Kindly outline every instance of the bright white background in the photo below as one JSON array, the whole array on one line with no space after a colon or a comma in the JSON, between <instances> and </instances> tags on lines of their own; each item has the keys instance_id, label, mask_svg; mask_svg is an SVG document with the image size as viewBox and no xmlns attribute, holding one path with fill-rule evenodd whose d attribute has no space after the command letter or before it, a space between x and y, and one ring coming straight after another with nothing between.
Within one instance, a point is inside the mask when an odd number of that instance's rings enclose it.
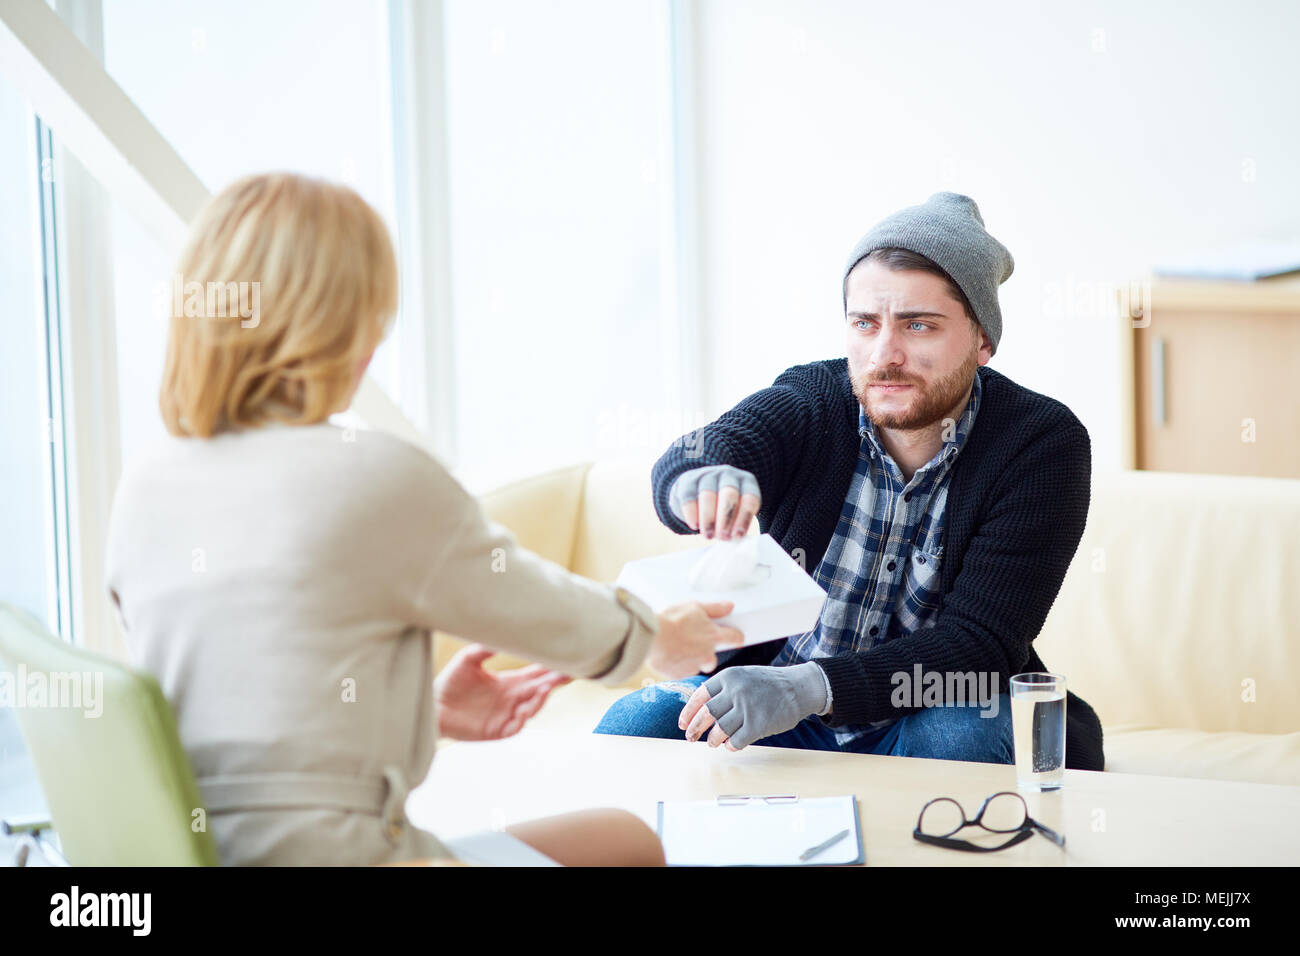
<instances>
[{"instance_id":1,"label":"bright white background","mask_svg":"<svg viewBox=\"0 0 1300 956\"><path fill-rule=\"evenodd\" d=\"M155 0L112 0L104 5L104 61L106 69L213 193L244 174L283 168L352 184L393 225L392 167L384 4L373 0L313 0L311 16L304 17L301 4L255 0L193 0L180 4ZM176 250L162 250L127 212L115 204L113 252L123 456L124 465L165 434L157 407L168 320L154 313L155 287L170 285ZM397 385L388 352L376 358L376 375Z\"/></svg>"},{"instance_id":2,"label":"bright white background","mask_svg":"<svg viewBox=\"0 0 1300 956\"><path fill-rule=\"evenodd\" d=\"M700 4L699 124L702 309L710 342L707 393L711 412L730 406L792 364L842 353L840 277L853 242L882 216L946 188L975 198L989 230L1010 248L1017 269L1002 289L1003 337L991 365L1024 385L1067 402L1092 433L1094 468L1120 467L1120 343L1105 290L1183 252L1255 237L1295 237L1300 228L1300 127L1295 120L1300 79L1293 47L1300 30L1300 3L945 3L724 1Z\"/></svg>"},{"instance_id":3,"label":"bright white background","mask_svg":"<svg viewBox=\"0 0 1300 956\"><path fill-rule=\"evenodd\" d=\"M548 3L451 1L445 6L451 322L449 339L429 346L454 352L455 443L441 454L477 490L584 458L653 454L676 435L711 419L794 363L843 354L839 281L847 249L878 218L944 188L967 193L979 202L989 229L1013 251L1017 271L1003 289L1004 333L993 367L1072 406L1092 432L1096 468L1118 467L1122 461L1119 351L1111 290L1165 259L1232 240L1293 235L1300 184L1293 176L1300 135L1288 121L1297 84L1287 39L1300 31L1300 6L1268 2L1225 9L1211 3L929 5L925 18L891 4L717 0L693 7L692 139L676 144L698 181L684 243L698 270L698 295L688 304L666 298L662 280L673 237L664 233L664 157L674 149L665 115L663 5L647 0ZM316 4L308 18L292 3L114 1L105 8L105 54L109 71L214 191L245 171L286 168L350 181L393 223L395 206L385 4L338 1ZM161 433L155 401L166 324L148 310L154 285L168 278L171 261L125 214L113 217L124 462ZM683 407L680 359L666 330L683 306L698 319L700 376L693 403ZM399 379L400 331L375 361L374 374L418 424L429 415Z\"/></svg>"}]
</instances>

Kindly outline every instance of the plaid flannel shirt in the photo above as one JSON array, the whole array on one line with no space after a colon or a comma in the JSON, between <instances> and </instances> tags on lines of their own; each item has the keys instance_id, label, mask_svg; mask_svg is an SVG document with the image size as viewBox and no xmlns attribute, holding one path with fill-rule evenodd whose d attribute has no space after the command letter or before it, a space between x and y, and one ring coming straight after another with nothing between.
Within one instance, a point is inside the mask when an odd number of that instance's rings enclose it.
<instances>
[{"instance_id":1,"label":"plaid flannel shirt","mask_svg":"<svg viewBox=\"0 0 1300 956\"><path fill-rule=\"evenodd\" d=\"M947 495L952 463L964 444L977 415L982 388L979 375L975 376L968 405L941 449L907 481L879 441L873 423L859 410L860 449L856 469L831 541L813 575L828 595L816 627L807 634L789 637L771 665L785 666L862 651L913 632L938 615L942 595L938 592ZM841 745L895 723L896 718L871 723L838 727L835 734Z\"/></svg>"}]
</instances>

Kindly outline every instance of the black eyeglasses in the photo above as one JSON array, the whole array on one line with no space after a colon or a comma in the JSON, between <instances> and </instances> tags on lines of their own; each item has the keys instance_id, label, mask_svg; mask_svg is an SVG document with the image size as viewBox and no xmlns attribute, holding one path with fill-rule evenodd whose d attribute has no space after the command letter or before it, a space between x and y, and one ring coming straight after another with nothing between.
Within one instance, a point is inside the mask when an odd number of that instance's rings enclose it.
<instances>
[{"instance_id":1,"label":"black eyeglasses","mask_svg":"<svg viewBox=\"0 0 1300 956\"><path fill-rule=\"evenodd\" d=\"M992 795L985 799L974 819L967 819L961 805L951 798L936 798L926 803L919 816L913 835L915 839L927 843L959 850L977 852L993 852L1013 846L1028 839L1037 831L1063 848L1066 838L1029 817L1023 797L1016 792L1004 791ZM968 826L979 826L994 833L1015 833L1013 837L998 846L980 846L961 839L953 839L951 835Z\"/></svg>"}]
</instances>

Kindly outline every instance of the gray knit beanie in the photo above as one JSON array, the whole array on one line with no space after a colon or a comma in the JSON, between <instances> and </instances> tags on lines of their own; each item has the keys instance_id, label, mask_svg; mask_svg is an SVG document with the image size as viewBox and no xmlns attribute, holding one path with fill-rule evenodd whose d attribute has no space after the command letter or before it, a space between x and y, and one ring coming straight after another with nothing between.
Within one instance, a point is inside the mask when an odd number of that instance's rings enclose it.
<instances>
[{"instance_id":1,"label":"gray knit beanie","mask_svg":"<svg viewBox=\"0 0 1300 956\"><path fill-rule=\"evenodd\" d=\"M1015 264L1009 251L986 231L977 204L967 196L950 192L933 194L924 204L906 208L882 220L857 242L844 269L844 280L859 261L873 250L884 248L902 248L922 255L936 263L956 282L969 301L995 352L1001 335L1002 321L997 292L998 286L1012 274Z\"/></svg>"}]
</instances>

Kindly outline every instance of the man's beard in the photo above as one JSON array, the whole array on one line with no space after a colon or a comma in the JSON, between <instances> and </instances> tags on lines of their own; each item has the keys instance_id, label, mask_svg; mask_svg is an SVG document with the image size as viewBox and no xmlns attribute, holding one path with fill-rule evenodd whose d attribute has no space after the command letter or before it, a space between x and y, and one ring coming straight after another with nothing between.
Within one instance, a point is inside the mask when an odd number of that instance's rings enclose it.
<instances>
[{"instance_id":1,"label":"man's beard","mask_svg":"<svg viewBox=\"0 0 1300 956\"><path fill-rule=\"evenodd\" d=\"M867 375L851 372L854 393L869 419L876 427L898 430L915 430L930 426L949 415L971 386L978 367L978 349L974 348L960 367L926 388L898 373L886 370ZM869 384L906 383L912 386L911 405L898 412L881 412L875 409L869 400L870 396Z\"/></svg>"}]
</instances>

